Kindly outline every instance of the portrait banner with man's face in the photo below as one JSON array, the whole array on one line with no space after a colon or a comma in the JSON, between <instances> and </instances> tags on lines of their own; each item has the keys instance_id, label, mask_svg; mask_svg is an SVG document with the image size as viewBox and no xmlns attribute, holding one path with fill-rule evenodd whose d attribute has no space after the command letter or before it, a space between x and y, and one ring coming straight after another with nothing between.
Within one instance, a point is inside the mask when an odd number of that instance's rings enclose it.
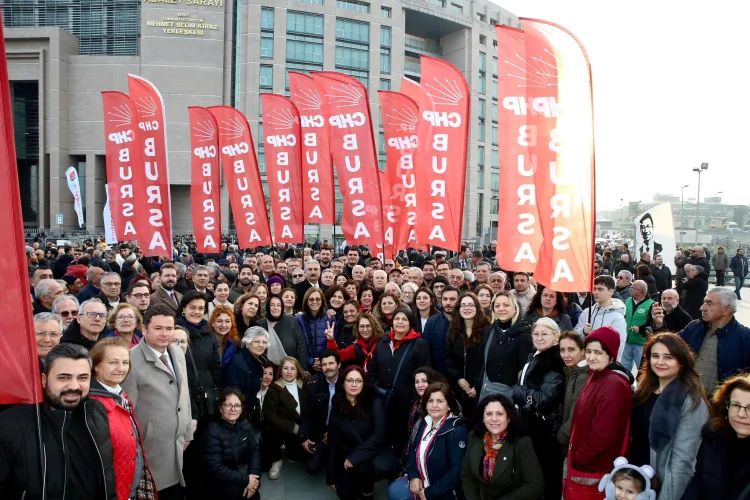
<instances>
[{"instance_id":1,"label":"portrait banner with man's face","mask_svg":"<svg viewBox=\"0 0 750 500\"><path fill-rule=\"evenodd\" d=\"M635 252L639 259L641 254L647 252L652 256L651 260L654 264L656 254L660 254L664 262L670 269L672 273L676 272L674 261L676 246L671 203L667 202L641 213L634 219L635 229Z\"/></svg>"}]
</instances>

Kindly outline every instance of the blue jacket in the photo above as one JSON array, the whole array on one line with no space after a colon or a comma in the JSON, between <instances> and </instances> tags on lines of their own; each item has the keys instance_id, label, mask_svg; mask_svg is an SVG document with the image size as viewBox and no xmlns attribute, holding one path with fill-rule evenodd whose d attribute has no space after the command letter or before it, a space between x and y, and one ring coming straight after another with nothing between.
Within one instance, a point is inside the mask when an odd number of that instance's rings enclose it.
<instances>
[{"instance_id":1,"label":"blue jacket","mask_svg":"<svg viewBox=\"0 0 750 500\"><path fill-rule=\"evenodd\" d=\"M734 317L726 326L716 331L718 339L717 360L718 382L741 371L750 369L750 328L741 325ZM700 350L708 325L702 320L692 320L679 334L697 355Z\"/></svg>"},{"instance_id":2,"label":"blue jacket","mask_svg":"<svg viewBox=\"0 0 750 500\"><path fill-rule=\"evenodd\" d=\"M327 346L327 340L325 332L329 319L325 313L321 314L318 318L313 318L306 313L304 313L295 317L301 329L306 342L308 357L308 367L312 367L314 363L314 359L320 356ZM335 322L331 318L330 322Z\"/></svg>"},{"instance_id":3,"label":"blue jacket","mask_svg":"<svg viewBox=\"0 0 750 500\"><path fill-rule=\"evenodd\" d=\"M80 290L76 297L80 304L87 300L98 297L99 293L102 291L91 283L88 283L85 287Z\"/></svg>"},{"instance_id":4,"label":"blue jacket","mask_svg":"<svg viewBox=\"0 0 750 500\"><path fill-rule=\"evenodd\" d=\"M468 441L469 433L466 427L466 419L460 417L451 417L442 425L429 450L426 458L427 470L430 485L425 489L425 497L429 500L449 500L464 499L460 475ZM412 434L410 441L407 471L409 480L421 477L417 465L417 448L427 424L425 419L421 419Z\"/></svg>"},{"instance_id":5,"label":"blue jacket","mask_svg":"<svg viewBox=\"0 0 750 500\"><path fill-rule=\"evenodd\" d=\"M224 348L222 355L221 366L222 364L222 370L225 370L228 366L237 353L237 345L234 340L228 340Z\"/></svg>"},{"instance_id":6,"label":"blue jacket","mask_svg":"<svg viewBox=\"0 0 750 500\"><path fill-rule=\"evenodd\" d=\"M734 276L745 277L748 273L748 258L745 256L734 255L730 262L730 268Z\"/></svg>"},{"instance_id":7,"label":"blue jacket","mask_svg":"<svg viewBox=\"0 0 750 500\"><path fill-rule=\"evenodd\" d=\"M446 373L446 369L445 365L444 356L445 347L450 326L450 321L443 312L429 317L423 329L422 336L430 346L431 356L433 363L433 367L441 373Z\"/></svg>"},{"instance_id":8,"label":"blue jacket","mask_svg":"<svg viewBox=\"0 0 750 500\"><path fill-rule=\"evenodd\" d=\"M235 355L223 373L223 387L237 386L244 393L248 407L252 408L257 394L260 390L262 386L262 379L264 370L262 362L257 359L246 349L241 349L237 355Z\"/></svg>"}]
</instances>

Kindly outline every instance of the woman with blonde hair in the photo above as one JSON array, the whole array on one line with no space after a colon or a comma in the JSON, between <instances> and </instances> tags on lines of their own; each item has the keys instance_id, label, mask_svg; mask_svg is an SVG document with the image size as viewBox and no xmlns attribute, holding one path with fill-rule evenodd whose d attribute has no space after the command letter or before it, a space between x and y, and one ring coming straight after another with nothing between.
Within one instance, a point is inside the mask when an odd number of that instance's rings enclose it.
<instances>
[{"instance_id":1,"label":"woman with blonde hair","mask_svg":"<svg viewBox=\"0 0 750 500\"><path fill-rule=\"evenodd\" d=\"M224 370L237 352L239 341L239 337L232 307L225 305L219 305L214 307L209 319L209 326L214 335L215 339L218 344L221 358L222 370Z\"/></svg>"},{"instance_id":2,"label":"woman with blonde hair","mask_svg":"<svg viewBox=\"0 0 750 500\"><path fill-rule=\"evenodd\" d=\"M138 344L142 338L142 317L139 311L133 306L128 303L119 303L110 311L107 322L107 327L109 331L106 337L119 337L125 340L131 348Z\"/></svg>"}]
</instances>

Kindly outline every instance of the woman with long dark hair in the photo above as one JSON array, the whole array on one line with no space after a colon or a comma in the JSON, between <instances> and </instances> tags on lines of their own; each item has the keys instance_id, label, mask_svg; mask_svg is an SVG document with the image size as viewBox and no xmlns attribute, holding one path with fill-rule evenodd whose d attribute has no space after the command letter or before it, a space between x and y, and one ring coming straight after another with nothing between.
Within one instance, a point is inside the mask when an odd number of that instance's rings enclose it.
<instances>
[{"instance_id":1,"label":"woman with long dark hair","mask_svg":"<svg viewBox=\"0 0 750 500\"><path fill-rule=\"evenodd\" d=\"M399 297L389 292L385 292L381 295L373 314L380 322L386 335L392 327L392 321L395 311L400 308L405 308Z\"/></svg>"},{"instance_id":2,"label":"woman with long dark hair","mask_svg":"<svg viewBox=\"0 0 750 500\"><path fill-rule=\"evenodd\" d=\"M530 438L524 435L523 419L509 398L501 394L496 394L484 398L477 407L474 418L475 424L470 436L461 474L464 495L467 500L485 500L511 498L515 500L538 500L544 493L544 478Z\"/></svg>"},{"instance_id":3,"label":"woman with long dark hair","mask_svg":"<svg viewBox=\"0 0 750 500\"><path fill-rule=\"evenodd\" d=\"M356 338L354 331L357 319L360 313L360 304L355 300L347 300L341 309L341 318L336 323L334 332L338 349L345 349L356 342Z\"/></svg>"},{"instance_id":4,"label":"woman with long dark hair","mask_svg":"<svg viewBox=\"0 0 750 500\"><path fill-rule=\"evenodd\" d=\"M411 436L415 426L424 416L422 406L422 397L430 384L437 382L447 383L447 379L439 372L427 366L416 369L413 375L415 391L417 396L413 406L408 415L407 425L408 435ZM401 455L401 461L403 473L406 474L407 461L408 457L409 447L408 442Z\"/></svg>"},{"instance_id":5,"label":"woman with long dark hair","mask_svg":"<svg viewBox=\"0 0 750 500\"><path fill-rule=\"evenodd\" d=\"M328 482L335 490L339 498L343 500L367 499L372 497L375 474L373 459L383 448L387 440L387 419L385 410L380 399L371 388L366 374L360 366L354 365L347 368L340 374L343 390L338 389L334 397L328 425Z\"/></svg>"},{"instance_id":6,"label":"woman with long dark hair","mask_svg":"<svg viewBox=\"0 0 750 500\"><path fill-rule=\"evenodd\" d=\"M328 306L327 313L328 317L333 318L337 324L339 322L343 319L343 307L347 299L348 293L341 287L336 285L332 285L325 290L324 297Z\"/></svg>"},{"instance_id":7,"label":"woman with long dark hair","mask_svg":"<svg viewBox=\"0 0 750 500\"><path fill-rule=\"evenodd\" d=\"M750 374L742 374L725 380L714 394L711 404L710 423L702 430L702 443L699 450L694 474L681 500L747 500L750 489Z\"/></svg>"},{"instance_id":8,"label":"woman with long dark hair","mask_svg":"<svg viewBox=\"0 0 750 500\"><path fill-rule=\"evenodd\" d=\"M413 314L417 321L415 326L415 330L422 334L425 325L428 319L438 313L436 306L436 299L434 294L429 288L423 287L419 287L415 293L414 300L410 306Z\"/></svg>"},{"instance_id":9,"label":"woman with long dark hair","mask_svg":"<svg viewBox=\"0 0 750 500\"><path fill-rule=\"evenodd\" d=\"M235 301L233 307L235 315L235 320L239 334L243 334L252 326L257 326L260 319L262 319L261 306L261 301L256 295L250 292L242 295Z\"/></svg>"},{"instance_id":10,"label":"woman with long dark hair","mask_svg":"<svg viewBox=\"0 0 750 500\"><path fill-rule=\"evenodd\" d=\"M341 344L333 337L328 337L327 342L327 348L338 352L340 356L342 364L355 364L363 367L364 371L367 372L369 363L379 342L383 337L384 333L380 324L370 313L361 313L356 316L354 324L353 333L355 339L355 343L341 349Z\"/></svg>"},{"instance_id":11,"label":"woman with long dark hair","mask_svg":"<svg viewBox=\"0 0 750 500\"><path fill-rule=\"evenodd\" d=\"M560 355L565 366L565 395L563 403L563 413L562 424L557 434L557 438L563 450L563 455L566 455L569 444L574 406L589 377L589 370L585 355L584 340L575 330L561 332L559 343ZM563 466L563 473L567 469Z\"/></svg>"},{"instance_id":12,"label":"woman with long dark hair","mask_svg":"<svg viewBox=\"0 0 750 500\"><path fill-rule=\"evenodd\" d=\"M492 300L494 293L490 285L484 283L479 285L478 285L474 291L474 293L477 297L485 314L490 319L492 315Z\"/></svg>"},{"instance_id":13,"label":"woman with long dark hair","mask_svg":"<svg viewBox=\"0 0 750 500\"><path fill-rule=\"evenodd\" d=\"M557 324L560 331L572 330L573 326L569 317L566 313L567 307L567 298L565 293L555 291L550 288L539 285L535 294L530 303L526 316L529 323L533 325L539 319L545 317L554 320Z\"/></svg>"},{"instance_id":14,"label":"woman with long dark hair","mask_svg":"<svg viewBox=\"0 0 750 500\"><path fill-rule=\"evenodd\" d=\"M661 333L652 337L646 345L643 364L638 377L638 388L634 396L630 430L632 439L630 462L638 464L649 464L654 468L660 487L660 498L679 498L684 492L692 476L696 457L701 443L700 431L708 419L708 411L706 399L700 376L696 370L694 357L685 341L678 335L671 333Z\"/></svg>"},{"instance_id":15,"label":"woman with long dark hair","mask_svg":"<svg viewBox=\"0 0 750 500\"><path fill-rule=\"evenodd\" d=\"M474 386L482 365L482 352L480 347L484 333L490 323L476 295L470 292L462 294L452 316L448 337L445 349L445 362L446 372L462 406L462 410L465 415L471 415L478 400L480 388Z\"/></svg>"},{"instance_id":16,"label":"woman with long dark hair","mask_svg":"<svg viewBox=\"0 0 750 500\"><path fill-rule=\"evenodd\" d=\"M306 342L307 356L307 365L309 370L313 370L317 372L321 371L319 355L325 350L327 341L326 332L328 325L333 323L333 320L328 318L326 313L327 307L323 291L319 288L310 288L306 292L302 301L302 314L297 315L295 319L299 325Z\"/></svg>"}]
</instances>

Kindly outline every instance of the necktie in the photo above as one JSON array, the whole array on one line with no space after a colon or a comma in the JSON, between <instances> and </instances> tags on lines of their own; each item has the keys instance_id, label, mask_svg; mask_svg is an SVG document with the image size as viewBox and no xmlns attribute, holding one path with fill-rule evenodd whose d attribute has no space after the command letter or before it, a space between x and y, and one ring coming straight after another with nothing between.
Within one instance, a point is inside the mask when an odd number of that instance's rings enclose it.
<instances>
[{"instance_id":1,"label":"necktie","mask_svg":"<svg viewBox=\"0 0 750 500\"><path fill-rule=\"evenodd\" d=\"M165 353L160 356L160 359L173 376L175 375L169 363L166 353Z\"/></svg>"},{"instance_id":2,"label":"necktie","mask_svg":"<svg viewBox=\"0 0 750 500\"><path fill-rule=\"evenodd\" d=\"M176 305L179 305L179 302L177 300L176 295L173 291L171 294L171 295Z\"/></svg>"}]
</instances>

